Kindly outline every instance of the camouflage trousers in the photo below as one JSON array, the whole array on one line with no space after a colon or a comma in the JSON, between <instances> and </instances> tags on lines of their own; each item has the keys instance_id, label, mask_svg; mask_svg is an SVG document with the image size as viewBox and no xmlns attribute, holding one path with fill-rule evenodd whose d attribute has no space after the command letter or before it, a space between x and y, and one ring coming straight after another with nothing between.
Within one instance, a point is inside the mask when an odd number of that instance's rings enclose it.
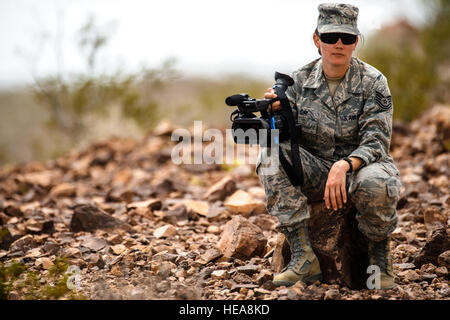
<instances>
[{"instance_id":1,"label":"camouflage trousers","mask_svg":"<svg viewBox=\"0 0 450 320\"><path fill-rule=\"evenodd\" d=\"M303 148L299 147L305 183L301 186L293 186L280 163L267 175L267 170L271 165L268 161L270 157L270 148L261 148L256 167L256 171L265 190L266 198L266 207L269 213L278 218L277 230L281 231L294 229L304 220L310 217L308 202L323 201L325 187L329 171L334 162L316 157ZM356 216L359 230L368 238L375 241L383 240L393 232L398 222L396 207L400 195L401 185L399 172L392 162L378 162L367 165L352 173L348 173L346 179L347 197L356 208L358 212ZM280 152L284 153L286 158L290 163L290 146L283 142L280 146Z\"/></svg>"}]
</instances>

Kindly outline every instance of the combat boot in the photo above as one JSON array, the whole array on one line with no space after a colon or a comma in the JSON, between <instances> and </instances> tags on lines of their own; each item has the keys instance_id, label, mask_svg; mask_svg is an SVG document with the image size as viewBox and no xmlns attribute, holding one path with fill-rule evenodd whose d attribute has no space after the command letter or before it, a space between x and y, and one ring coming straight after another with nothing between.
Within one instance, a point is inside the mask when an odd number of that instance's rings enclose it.
<instances>
[{"instance_id":1,"label":"combat boot","mask_svg":"<svg viewBox=\"0 0 450 320\"><path fill-rule=\"evenodd\" d=\"M322 275L318 259L312 249L309 239L307 225L304 220L300 227L296 230L283 232L285 235L287 240L290 245L291 253L291 260L287 266L282 271L282 272L274 276L273 283L277 286L291 286L300 280L307 283L317 280L322 281Z\"/></svg>"},{"instance_id":2,"label":"combat boot","mask_svg":"<svg viewBox=\"0 0 450 320\"><path fill-rule=\"evenodd\" d=\"M369 263L372 265L377 265L380 269L380 289L390 289L395 287L394 278L393 268L392 263L392 257L390 247L390 237L389 237L381 241L369 241L368 253L369 257Z\"/></svg>"}]
</instances>

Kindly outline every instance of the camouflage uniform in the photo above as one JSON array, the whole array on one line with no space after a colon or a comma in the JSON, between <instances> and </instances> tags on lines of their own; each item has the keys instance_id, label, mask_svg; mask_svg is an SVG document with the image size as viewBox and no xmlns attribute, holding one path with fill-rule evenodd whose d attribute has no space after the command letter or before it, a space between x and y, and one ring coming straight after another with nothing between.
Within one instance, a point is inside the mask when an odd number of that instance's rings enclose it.
<instances>
[{"instance_id":1,"label":"camouflage uniform","mask_svg":"<svg viewBox=\"0 0 450 320\"><path fill-rule=\"evenodd\" d=\"M357 218L359 230L370 239L376 241L384 239L392 233L397 224L396 204L399 198L401 183L399 173L389 152L393 111L391 97L386 78L375 68L353 57L347 72L332 98L322 69L322 60L318 59L291 74L296 83L286 91L296 118L302 129L299 149L305 180L304 186L293 187L280 163L277 174L269 175L261 174L260 168L270 165L264 159L270 155L270 149L262 148L258 160L256 169L266 193L266 205L270 214L275 216L279 219L278 231L293 230L304 220L310 217L306 200L322 201L329 171L333 163L345 157L358 157L364 162L361 168L355 172L346 174L347 191L348 197L358 210ZM290 141L280 142L280 150L290 162Z\"/></svg>"}]
</instances>

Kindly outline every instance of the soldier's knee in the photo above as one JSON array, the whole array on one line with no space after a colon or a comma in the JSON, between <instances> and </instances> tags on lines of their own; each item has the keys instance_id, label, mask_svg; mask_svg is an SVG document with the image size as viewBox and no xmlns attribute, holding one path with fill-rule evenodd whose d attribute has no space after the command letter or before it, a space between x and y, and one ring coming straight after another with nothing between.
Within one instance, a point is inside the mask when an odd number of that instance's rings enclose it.
<instances>
[{"instance_id":1,"label":"soldier's knee","mask_svg":"<svg viewBox=\"0 0 450 320\"><path fill-rule=\"evenodd\" d=\"M359 180L351 195L351 199L355 203L358 213L356 218L359 223L358 227L368 238L377 241L384 238L393 232L397 224L396 206L399 198L401 186L400 180L398 176L381 176L375 177L373 176L365 178Z\"/></svg>"},{"instance_id":2,"label":"soldier's knee","mask_svg":"<svg viewBox=\"0 0 450 320\"><path fill-rule=\"evenodd\" d=\"M350 196L354 202L362 202L366 205L377 207L382 207L386 205L390 206L397 203L400 197L401 185L400 178L397 176L388 176L382 175L380 176L368 175L360 178L355 184L350 192Z\"/></svg>"}]
</instances>

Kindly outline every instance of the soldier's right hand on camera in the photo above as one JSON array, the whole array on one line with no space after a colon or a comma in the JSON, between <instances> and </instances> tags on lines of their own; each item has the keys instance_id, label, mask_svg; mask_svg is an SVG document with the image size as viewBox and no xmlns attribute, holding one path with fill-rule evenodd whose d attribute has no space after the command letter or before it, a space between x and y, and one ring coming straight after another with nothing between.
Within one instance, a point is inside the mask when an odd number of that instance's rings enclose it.
<instances>
[{"instance_id":1,"label":"soldier's right hand on camera","mask_svg":"<svg viewBox=\"0 0 450 320\"><path fill-rule=\"evenodd\" d=\"M277 98L277 96L274 92L274 89L272 88L268 88L266 93L264 94L264 98L266 99L270 99ZM277 101L272 104L272 109L273 111L277 110L281 110L281 105L280 101ZM268 108L267 111L270 111L270 108Z\"/></svg>"}]
</instances>

